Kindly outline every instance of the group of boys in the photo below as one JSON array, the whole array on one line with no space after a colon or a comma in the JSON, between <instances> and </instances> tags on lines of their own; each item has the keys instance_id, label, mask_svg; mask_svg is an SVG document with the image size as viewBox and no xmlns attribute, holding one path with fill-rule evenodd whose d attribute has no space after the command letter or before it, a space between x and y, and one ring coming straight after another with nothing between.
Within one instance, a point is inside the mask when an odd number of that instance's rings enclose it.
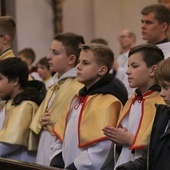
<instances>
[{"instance_id":1,"label":"group of boys","mask_svg":"<svg viewBox=\"0 0 170 170\"><path fill-rule=\"evenodd\" d=\"M53 40L47 57L49 65L51 71L56 72L53 77L54 84L49 89L46 94L44 83L35 80L27 81L29 72L26 63L16 57L4 59L0 61L0 97L7 102L2 102L0 112L0 156L30 162L34 162L38 164L73 170L122 170L127 169L131 170L135 169L144 170L148 168L151 170L166 170L170 168L169 157L169 129L170 125L169 121L170 93L170 57L164 60L167 47L169 43L166 34L169 25L169 21L164 20L164 15L161 22L156 14L161 9L167 10L166 6L155 4L157 5L151 5L142 10L143 17L142 20L143 38L146 39L150 36L146 28L156 24L157 28L162 34L161 39L157 39L151 38L148 44L139 45L131 48L128 57L128 67L126 72L129 84L131 88L136 88L135 93L128 99L127 91L123 83L118 79L114 77L110 73L114 60L114 55L112 51L108 46L95 43L85 44L83 36L72 33L61 33L56 35ZM12 38L5 31L0 29L3 41L7 40L11 43ZM10 44L6 51L1 51L2 55L12 49ZM160 47L165 47L162 51ZM168 15L170 19L170 11ZM156 23L152 22L152 18Z\"/></svg>"}]
</instances>

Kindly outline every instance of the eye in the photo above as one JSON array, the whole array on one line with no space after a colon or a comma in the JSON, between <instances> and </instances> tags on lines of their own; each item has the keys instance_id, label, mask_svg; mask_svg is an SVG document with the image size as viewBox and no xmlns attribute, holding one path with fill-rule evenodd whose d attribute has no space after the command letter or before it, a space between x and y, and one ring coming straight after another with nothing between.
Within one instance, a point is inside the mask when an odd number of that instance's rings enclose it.
<instances>
[{"instance_id":1,"label":"eye","mask_svg":"<svg viewBox=\"0 0 170 170\"><path fill-rule=\"evenodd\" d=\"M137 68L139 66L135 64L130 65L134 68Z\"/></svg>"},{"instance_id":2,"label":"eye","mask_svg":"<svg viewBox=\"0 0 170 170\"><path fill-rule=\"evenodd\" d=\"M88 65L90 63L87 61L83 61L83 62L84 65Z\"/></svg>"},{"instance_id":3,"label":"eye","mask_svg":"<svg viewBox=\"0 0 170 170\"><path fill-rule=\"evenodd\" d=\"M1 75L0 78L0 80L3 80L4 79Z\"/></svg>"},{"instance_id":4,"label":"eye","mask_svg":"<svg viewBox=\"0 0 170 170\"><path fill-rule=\"evenodd\" d=\"M55 55L59 55L59 52L55 50L52 50L52 53Z\"/></svg>"},{"instance_id":5,"label":"eye","mask_svg":"<svg viewBox=\"0 0 170 170\"><path fill-rule=\"evenodd\" d=\"M58 55L61 54L57 51L55 50L51 50L50 48L49 53L50 54L54 55Z\"/></svg>"},{"instance_id":6,"label":"eye","mask_svg":"<svg viewBox=\"0 0 170 170\"><path fill-rule=\"evenodd\" d=\"M150 25L150 24L154 23L150 21L146 21L146 24Z\"/></svg>"},{"instance_id":7,"label":"eye","mask_svg":"<svg viewBox=\"0 0 170 170\"><path fill-rule=\"evenodd\" d=\"M162 89L168 90L169 89L169 85L163 84L160 85Z\"/></svg>"}]
</instances>

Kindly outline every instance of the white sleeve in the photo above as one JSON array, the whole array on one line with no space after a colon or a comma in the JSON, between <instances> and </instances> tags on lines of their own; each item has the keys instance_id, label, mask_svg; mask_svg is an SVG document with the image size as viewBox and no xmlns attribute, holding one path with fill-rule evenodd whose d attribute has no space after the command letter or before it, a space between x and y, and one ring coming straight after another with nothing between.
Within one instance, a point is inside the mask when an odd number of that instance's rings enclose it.
<instances>
[{"instance_id":1,"label":"white sleeve","mask_svg":"<svg viewBox=\"0 0 170 170\"><path fill-rule=\"evenodd\" d=\"M116 76L118 78L123 82L125 78L126 74L127 73L125 73L127 68L123 67L120 67L117 69Z\"/></svg>"},{"instance_id":2,"label":"white sleeve","mask_svg":"<svg viewBox=\"0 0 170 170\"><path fill-rule=\"evenodd\" d=\"M1 143L0 141L0 156L4 156L8 154L10 154L19 149L21 146L17 145L9 144L5 143Z\"/></svg>"},{"instance_id":3,"label":"white sleeve","mask_svg":"<svg viewBox=\"0 0 170 170\"><path fill-rule=\"evenodd\" d=\"M105 161L109 153L112 143L111 141L107 140L106 141L102 141L92 145L83 151L74 161L74 165L75 165L77 169L86 170L92 169L95 170L99 170L101 168Z\"/></svg>"},{"instance_id":4,"label":"white sleeve","mask_svg":"<svg viewBox=\"0 0 170 170\"><path fill-rule=\"evenodd\" d=\"M51 145L50 149L51 147L51 153L49 157L50 161L57 155L61 152L62 152L62 143L58 140L57 140Z\"/></svg>"}]
</instances>

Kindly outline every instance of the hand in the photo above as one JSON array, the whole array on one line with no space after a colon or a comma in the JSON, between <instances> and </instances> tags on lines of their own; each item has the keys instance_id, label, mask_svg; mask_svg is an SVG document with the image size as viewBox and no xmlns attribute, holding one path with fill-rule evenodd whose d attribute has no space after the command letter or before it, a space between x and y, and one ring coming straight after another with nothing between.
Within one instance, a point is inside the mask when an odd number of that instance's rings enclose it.
<instances>
[{"instance_id":1,"label":"hand","mask_svg":"<svg viewBox=\"0 0 170 170\"><path fill-rule=\"evenodd\" d=\"M50 113L47 111L43 113L40 119L40 123L41 123L44 129L48 128L47 127L47 125L51 125L52 123L50 119Z\"/></svg>"},{"instance_id":2,"label":"hand","mask_svg":"<svg viewBox=\"0 0 170 170\"><path fill-rule=\"evenodd\" d=\"M118 145L126 145L131 146L134 140L134 135L130 133L127 129L128 128L116 128L111 126L107 126L102 129L105 135L114 143Z\"/></svg>"}]
</instances>

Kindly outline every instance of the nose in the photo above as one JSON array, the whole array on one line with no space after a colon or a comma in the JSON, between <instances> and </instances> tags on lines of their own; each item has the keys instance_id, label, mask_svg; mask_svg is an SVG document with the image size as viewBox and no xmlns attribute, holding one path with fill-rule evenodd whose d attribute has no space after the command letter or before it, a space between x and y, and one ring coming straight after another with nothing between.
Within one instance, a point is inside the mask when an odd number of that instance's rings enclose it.
<instances>
[{"instance_id":1,"label":"nose","mask_svg":"<svg viewBox=\"0 0 170 170\"><path fill-rule=\"evenodd\" d=\"M38 73L42 70L38 67L37 70Z\"/></svg>"},{"instance_id":2,"label":"nose","mask_svg":"<svg viewBox=\"0 0 170 170\"><path fill-rule=\"evenodd\" d=\"M165 97L165 91L162 87L161 89L160 94L161 97Z\"/></svg>"},{"instance_id":3,"label":"nose","mask_svg":"<svg viewBox=\"0 0 170 170\"><path fill-rule=\"evenodd\" d=\"M126 74L129 75L130 73L130 68L128 67L126 71Z\"/></svg>"},{"instance_id":4,"label":"nose","mask_svg":"<svg viewBox=\"0 0 170 170\"><path fill-rule=\"evenodd\" d=\"M47 59L51 59L52 55L50 51L47 56Z\"/></svg>"},{"instance_id":5,"label":"nose","mask_svg":"<svg viewBox=\"0 0 170 170\"><path fill-rule=\"evenodd\" d=\"M79 71L80 69L80 63L78 63L76 67Z\"/></svg>"},{"instance_id":6,"label":"nose","mask_svg":"<svg viewBox=\"0 0 170 170\"><path fill-rule=\"evenodd\" d=\"M146 26L145 22L142 22L141 27L141 29L145 29L146 27Z\"/></svg>"}]
</instances>

